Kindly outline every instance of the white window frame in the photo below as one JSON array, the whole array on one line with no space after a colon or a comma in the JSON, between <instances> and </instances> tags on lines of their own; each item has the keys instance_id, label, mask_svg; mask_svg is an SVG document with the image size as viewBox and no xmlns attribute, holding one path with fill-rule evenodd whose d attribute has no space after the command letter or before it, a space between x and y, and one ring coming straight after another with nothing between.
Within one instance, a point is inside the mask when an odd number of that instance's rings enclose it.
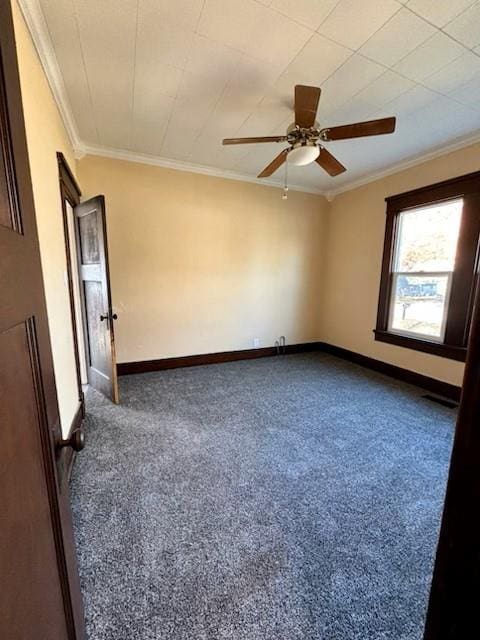
<instances>
[{"instance_id":1,"label":"white window frame","mask_svg":"<svg viewBox=\"0 0 480 640\"><path fill-rule=\"evenodd\" d=\"M415 337L437 343L444 343L450 296L453 271L442 271L432 272L418 271L402 272L392 271L392 283L389 310L388 331L399 335L403 335L416 338ZM447 277L447 282L445 294L445 299L440 330L440 336L433 336L430 334L399 329L393 327L394 312L396 285L399 276L416 277Z\"/></svg>"}]
</instances>

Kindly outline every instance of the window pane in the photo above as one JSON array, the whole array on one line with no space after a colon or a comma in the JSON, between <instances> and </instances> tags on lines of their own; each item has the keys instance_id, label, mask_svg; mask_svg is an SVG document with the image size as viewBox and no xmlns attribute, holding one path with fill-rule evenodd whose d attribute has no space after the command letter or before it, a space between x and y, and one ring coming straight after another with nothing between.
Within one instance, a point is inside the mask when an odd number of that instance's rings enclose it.
<instances>
[{"instance_id":1,"label":"window pane","mask_svg":"<svg viewBox=\"0 0 480 640\"><path fill-rule=\"evenodd\" d=\"M395 272L419 272L452 271L454 267L455 256L460 225L463 202L461 199L437 205L405 211L400 214L400 220Z\"/></svg>"},{"instance_id":2,"label":"window pane","mask_svg":"<svg viewBox=\"0 0 480 640\"><path fill-rule=\"evenodd\" d=\"M443 339L444 317L448 292L449 274L436 276L406 275L397 275L394 280L391 317L391 330L412 333L438 339Z\"/></svg>"}]
</instances>

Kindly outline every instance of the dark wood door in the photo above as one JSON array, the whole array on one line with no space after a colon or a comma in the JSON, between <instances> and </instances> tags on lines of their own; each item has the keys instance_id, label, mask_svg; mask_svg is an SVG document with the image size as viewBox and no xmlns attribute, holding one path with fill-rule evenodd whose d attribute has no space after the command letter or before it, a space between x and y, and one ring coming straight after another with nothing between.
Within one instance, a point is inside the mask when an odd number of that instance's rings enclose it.
<instances>
[{"instance_id":1,"label":"dark wood door","mask_svg":"<svg viewBox=\"0 0 480 640\"><path fill-rule=\"evenodd\" d=\"M461 398L450 465L445 502L428 607L424 640L461 640L480 637L479 599L480 595L480 516L479 512L480 498L480 277L477 277L476 298L472 318Z\"/></svg>"},{"instance_id":2,"label":"dark wood door","mask_svg":"<svg viewBox=\"0 0 480 640\"><path fill-rule=\"evenodd\" d=\"M79 640L84 637L83 620L67 486L55 453L55 440L59 438L60 426L33 200L26 143L10 2L0 2L0 577L0 637L10 640Z\"/></svg>"},{"instance_id":3,"label":"dark wood door","mask_svg":"<svg viewBox=\"0 0 480 640\"><path fill-rule=\"evenodd\" d=\"M119 400L114 337L114 321L117 315L112 313L111 293L109 276L108 253L106 227L105 201L103 196L99 195L76 206L74 210L75 214L78 252L79 276L81 284L84 322L86 335L87 365L89 384L117 404Z\"/></svg>"}]
</instances>

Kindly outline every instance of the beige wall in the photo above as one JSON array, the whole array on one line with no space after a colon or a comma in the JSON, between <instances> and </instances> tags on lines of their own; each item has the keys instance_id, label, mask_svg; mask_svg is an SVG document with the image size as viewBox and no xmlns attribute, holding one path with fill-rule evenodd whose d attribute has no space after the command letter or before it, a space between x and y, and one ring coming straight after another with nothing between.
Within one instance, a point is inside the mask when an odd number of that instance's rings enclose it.
<instances>
[{"instance_id":1,"label":"beige wall","mask_svg":"<svg viewBox=\"0 0 480 640\"><path fill-rule=\"evenodd\" d=\"M327 260L323 304L321 335L325 341L377 359L455 384L461 384L464 364L446 359L375 341L372 331L375 327L385 226L385 197L423 186L480 169L480 145L477 144L438 158L337 196L331 204L328 216Z\"/></svg>"},{"instance_id":2,"label":"beige wall","mask_svg":"<svg viewBox=\"0 0 480 640\"><path fill-rule=\"evenodd\" d=\"M260 338L260 346L271 345L279 335L286 334L288 343L322 340L454 384L461 384L464 364L374 341L372 331L375 326L385 223L385 201L386 196L480 169L479 144L433 160L340 195L331 203L317 196L291 192L288 202L281 201L278 189L92 156L86 157L77 164L78 175L86 196L104 193L106 197L113 300L119 319L117 323L118 362L132 361L252 347L254 337Z\"/></svg>"},{"instance_id":3,"label":"beige wall","mask_svg":"<svg viewBox=\"0 0 480 640\"><path fill-rule=\"evenodd\" d=\"M78 162L78 175L85 197L103 193L106 197L113 305L119 316L116 326L118 362L252 348L254 338L259 338L261 347L271 345L281 335L285 335L288 343L314 341L319 338L321 286L326 201L323 197L290 191L288 201L282 201L280 189L122 161L89 156Z\"/></svg>"},{"instance_id":4,"label":"beige wall","mask_svg":"<svg viewBox=\"0 0 480 640\"><path fill-rule=\"evenodd\" d=\"M17 3L13 0L12 5L23 101L28 148L41 253L42 265L60 413L63 433L67 433L78 405L78 396L68 291L65 280L66 260L56 155L57 150L63 152L72 168L75 162L72 149L38 57Z\"/></svg>"},{"instance_id":5,"label":"beige wall","mask_svg":"<svg viewBox=\"0 0 480 640\"><path fill-rule=\"evenodd\" d=\"M375 324L384 233L386 196L480 169L480 144L433 160L338 196L330 204L322 197L291 191L287 202L281 201L279 189L110 159L87 157L77 163L77 172L85 197L102 193L106 196L113 299L119 318L116 326L118 362L130 361L253 347L253 338L259 338L259 346L271 345L283 333L289 343L321 340L455 384L461 384L463 364L374 341L372 331ZM19 9L14 1L13 8L29 151L61 419L64 432L69 428L78 403L68 292L65 280L66 263L55 152L62 151L73 170L75 166L72 149L44 74Z\"/></svg>"}]
</instances>

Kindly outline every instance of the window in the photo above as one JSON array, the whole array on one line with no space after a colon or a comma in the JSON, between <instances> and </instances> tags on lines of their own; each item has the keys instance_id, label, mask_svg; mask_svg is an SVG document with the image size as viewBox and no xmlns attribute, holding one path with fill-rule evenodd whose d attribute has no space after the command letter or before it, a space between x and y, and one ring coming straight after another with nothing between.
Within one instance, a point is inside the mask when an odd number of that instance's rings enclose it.
<instances>
[{"instance_id":1,"label":"window","mask_svg":"<svg viewBox=\"0 0 480 640\"><path fill-rule=\"evenodd\" d=\"M478 250L480 230L480 172L387 199L387 221L377 323L375 338L382 341L459 360L465 360L475 280L478 270Z\"/></svg>"},{"instance_id":2,"label":"window","mask_svg":"<svg viewBox=\"0 0 480 640\"><path fill-rule=\"evenodd\" d=\"M445 332L447 311L453 273L463 204L463 199L445 203L403 211L399 213L397 240L393 258L392 285L389 319L389 331L420 337L443 343Z\"/></svg>"}]
</instances>

